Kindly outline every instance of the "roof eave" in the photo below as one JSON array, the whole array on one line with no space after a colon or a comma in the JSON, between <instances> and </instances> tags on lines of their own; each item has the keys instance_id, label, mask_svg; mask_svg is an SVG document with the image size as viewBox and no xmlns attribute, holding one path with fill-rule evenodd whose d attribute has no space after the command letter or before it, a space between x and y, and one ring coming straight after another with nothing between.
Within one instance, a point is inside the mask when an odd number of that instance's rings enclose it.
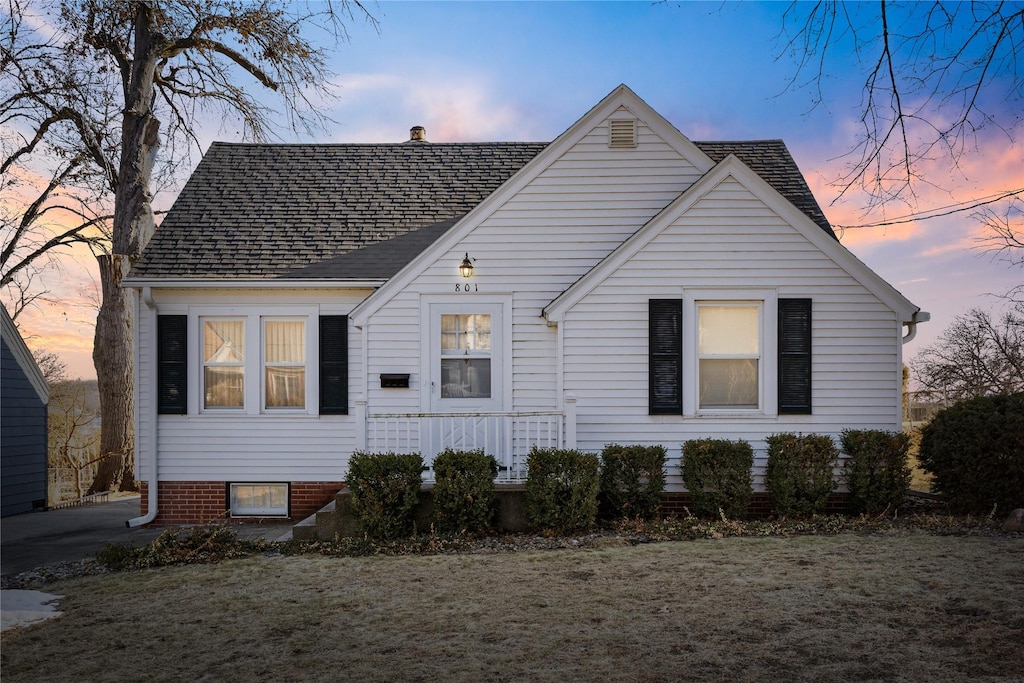
<instances>
[{"instance_id":1,"label":"roof eave","mask_svg":"<svg viewBox=\"0 0 1024 683\"><path fill-rule=\"evenodd\" d=\"M121 287L135 289L152 288L175 289L205 289L209 288L226 289L326 289L357 289L378 288L386 282L387 278L371 279L345 279L341 278L331 279L211 279L157 278L129 278L121 282Z\"/></svg>"}]
</instances>

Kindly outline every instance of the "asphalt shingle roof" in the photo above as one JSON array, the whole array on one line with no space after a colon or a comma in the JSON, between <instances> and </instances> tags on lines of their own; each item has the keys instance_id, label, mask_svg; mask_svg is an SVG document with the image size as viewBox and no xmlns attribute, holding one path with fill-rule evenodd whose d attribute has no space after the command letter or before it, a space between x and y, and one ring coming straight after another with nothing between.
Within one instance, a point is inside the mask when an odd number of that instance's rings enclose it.
<instances>
[{"instance_id":1,"label":"asphalt shingle roof","mask_svg":"<svg viewBox=\"0 0 1024 683\"><path fill-rule=\"evenodd\" d=\"M132 279L326 279L341 278L374 279L391 277L542 150L549 143L406 143L392 144L212 144L132 270ZM732 152L829 233L834 234L796 165L782 141L695 142L716 163Z\"/></svg>"}]
</instances>

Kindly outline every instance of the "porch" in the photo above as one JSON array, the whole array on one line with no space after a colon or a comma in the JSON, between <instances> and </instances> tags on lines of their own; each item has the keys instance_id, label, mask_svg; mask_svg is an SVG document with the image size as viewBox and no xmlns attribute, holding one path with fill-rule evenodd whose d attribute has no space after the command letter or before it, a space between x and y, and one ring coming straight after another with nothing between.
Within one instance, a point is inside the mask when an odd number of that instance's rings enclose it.
<instances>
[{"instance_id":1,"label":"porch","mask_svg":"<svg viewBox=\"0 0 1024 683\"><path fill-rule=\"evenodd\" d=\"M433 462L435 457L446 449L465 450L481 450L497 459L499 467L496 483L512 483L525 481L527 474L527 458L532 448L576 448L576 397L568 393L564 399L564 409L543 411L481 412L368 413L365 399L355 400L356 422L360 428L357 437L357 449L367 452L420 453L425 463L424 481L434 482Z\"/></svg>"}]
</instances>

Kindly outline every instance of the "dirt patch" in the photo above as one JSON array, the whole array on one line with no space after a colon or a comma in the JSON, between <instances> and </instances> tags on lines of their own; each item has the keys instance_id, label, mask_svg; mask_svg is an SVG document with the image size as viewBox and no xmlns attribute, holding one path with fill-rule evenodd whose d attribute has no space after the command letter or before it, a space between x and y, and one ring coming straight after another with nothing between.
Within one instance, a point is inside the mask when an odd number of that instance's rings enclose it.
<instances>
[{"instance_id":1,"label":"dirt patch","mask_svg":"<svg viewBox=\"0 0 1024 683\"><path fill-rule=\"evenodd\" d=\"M47 680L336 680L395 681L530 680L534 681L777 680L1017 680L1024 657L1024 540L1019 537L871 536L853 534L828 537L746 538L520 553L355 558L260 556L213 565L173 567L54 583L47 589L65 596L60 619L3 634L2 665L5 682Z\"/></svg>"}]
</instances>

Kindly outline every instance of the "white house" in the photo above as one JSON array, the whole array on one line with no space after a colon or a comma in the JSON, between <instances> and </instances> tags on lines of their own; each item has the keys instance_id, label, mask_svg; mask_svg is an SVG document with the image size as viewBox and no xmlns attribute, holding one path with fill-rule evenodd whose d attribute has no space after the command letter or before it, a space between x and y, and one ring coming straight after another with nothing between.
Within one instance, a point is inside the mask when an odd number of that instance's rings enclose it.
<instances>
[{"instance_id":1,"label":"white house","mask_svg":"<svg viewBox=\"0 0 1024 683\"><path fill-rule=\"evenodd\" d=\"M143 522L204 522L222 515L305 517L342 488L352 451L420 451L427 461L444 446L484 448L500 460L503 479L521 479L529 446L559 445L597 452L609 443L663 444L670 453L669 490L683 491L678 465L681 443L701 436L749 440L756 450L755 486L762 489L766 436L783 431L837 435L845 428L901 428L901 343L928 316L841 246L782 141L696 142L688 139L624 85L618 87L551 143L429 143L419 127L404 143L371 145L212 145L124 285L139 289L137 469L147 491Z\"/></svg>"}]
</instances>

